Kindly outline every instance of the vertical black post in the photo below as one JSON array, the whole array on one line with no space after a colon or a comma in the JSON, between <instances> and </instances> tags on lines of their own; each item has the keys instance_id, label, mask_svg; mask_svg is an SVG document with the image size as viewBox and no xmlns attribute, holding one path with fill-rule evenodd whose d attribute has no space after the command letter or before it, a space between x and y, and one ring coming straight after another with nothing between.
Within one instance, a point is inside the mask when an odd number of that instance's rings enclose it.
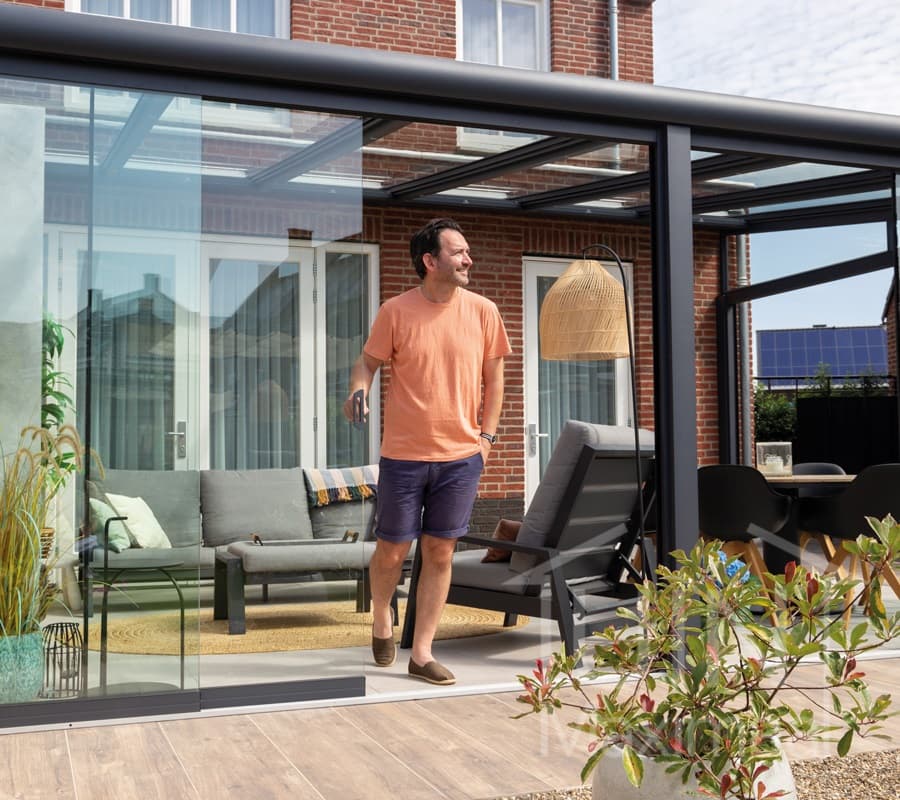
<instances>
[{"instance_id":1,"label":"vertical black post","mask_svg":"<svg viewBox=\"0 0 900 800\"><path fill-rule=\"evenodd\" d=\"M898 225L900 225L900 208L898 208L898 181L900 181L900 174L895 173L892 189L893 213L887 226L886 236L887 246L892 255L893 269L893 318L895 335L894 340L894 363L895 367L894 386L898 424L898 433L897 452L900 453L900 252L898 252Z\"/></svg>"},{"instance_id":2,"label":"vertical black post","mask_svg":"<svg viewBox=\"0 0 900 800\"><path fill-rule=\"evenodd\" d=\"M661 563L675 566L668 554L675 548L688 550L696 543L699 529L697 476L697 418L694 319L694 284L690 128L670 125L661 130L657 144L652 147L652 216L656 451L658 482L657 506L659 515L658 544Z\"/></svg>"}]
</instances>

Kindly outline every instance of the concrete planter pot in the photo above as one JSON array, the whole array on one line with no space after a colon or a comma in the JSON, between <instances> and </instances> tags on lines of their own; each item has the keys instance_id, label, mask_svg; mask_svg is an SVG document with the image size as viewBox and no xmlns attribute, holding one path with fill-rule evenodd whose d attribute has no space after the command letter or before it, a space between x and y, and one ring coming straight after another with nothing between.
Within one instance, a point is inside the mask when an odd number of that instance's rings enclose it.
<instances>
[{"instance_id":1,"label":"concrete planter pot","mask_svg":"<svg viewBox=\"0 0 900 800\"><path fill-rule=\"evenodd\" d=\"M43 681L43 648L42 633L37 632L15 636L0 636L0 704L28 702L35 699L39 694Z\"/></svg>"},{"instance_id":2,"label":"concrete planter pot","mask_svg":"<svg viewBox=\"0 0 900 800\"><path fill-rule=\"evenodd\" d=\"M690 781L683 785L679 774L665 773L666 764L643 757L644 775L641 787L635 787L629 782L622 764L622 749L614 746L605 752L594 770L592 788L594 800L696 800L707 795L700 794L696 782ZM780 800L797 800L796 788L788 760L782 753L781 759L772 765L763 779L769 792L781 789L787 792Z\"/></svg>"}]
</instances>

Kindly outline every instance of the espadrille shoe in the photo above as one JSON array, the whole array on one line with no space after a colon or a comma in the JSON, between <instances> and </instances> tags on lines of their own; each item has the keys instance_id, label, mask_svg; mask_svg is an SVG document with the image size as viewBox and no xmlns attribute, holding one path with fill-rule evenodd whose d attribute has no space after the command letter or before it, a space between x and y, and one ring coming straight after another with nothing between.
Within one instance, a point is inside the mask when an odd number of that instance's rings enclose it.
<instances>
[{"instance_id":1,"label":"espadrille shoe","mask_svg":"<svg viewBox=\"0 0 900 800\"><path fill-rule=\"evenodd\" d=\"M382 638L372 635L372 649L375 665L381 667L388 667L394 664L396 659L396 647L393 636Z\"/></svg>"},{"instance_id":2,"label":"espadrille shoe","mask_svg":"<svg viewBox=\"0 0 900 800\"><path fill-rule=\"evenodd\" d=\"M433 660L422 666L418 665L410 657L408 668L408 672L410 676L438 685L450 685L456 682L455 676L445 667L438 662Z\"/></svg>"}]
</instances>

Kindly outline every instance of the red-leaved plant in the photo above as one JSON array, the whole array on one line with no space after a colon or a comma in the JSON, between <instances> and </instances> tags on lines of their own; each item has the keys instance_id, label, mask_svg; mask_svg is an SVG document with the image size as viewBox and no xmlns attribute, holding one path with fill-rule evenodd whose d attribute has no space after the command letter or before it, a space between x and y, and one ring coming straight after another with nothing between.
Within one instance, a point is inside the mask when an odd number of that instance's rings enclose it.
<instances>
[{"instance_id":1,"label":"red-leaved plant","mask_svg":"<svg viewBox=\"0 0 900 800\"><path fill-rule=\"evenodd\" d=\"M766 771L782 754L780 742L805 740L836 741L839 755L846 755L855 736L879 736L878 727L890 714L891 695L870 696L858 656L900 635L900 613L887 614L880 588L885 567L900 561L900 526L890 515L883 520L867 518L874 534L843 544L867 565L863 583L821 573L793 563L766 589L756 579L746 580L746 566L735 572L732 561L719 560L720 542L699 543L690 553L674 552L678 569L659 568L656 583L641 584L638 610L619 609L627 625L597 633L592 644L594 668L583 674L576 670L583 652L555 654L549 664L539 661L531 676L518 676L526 692L517 699L532 708L520 716L572 706L584 711L588 719L569 725L594 737L581 777L586 780L604 752L615 745L621 748L623 768L634 786L642 784L644 757L664 763L668 772L679 773L684 784L693 778L703 794L724 799L771 800L783 794L766 788ZM867 597L867 614L847 629L835 611ZM807 671L797 674L799 666L820 663L820 679L811 687ZM609 689L586 683L609 673L619 676ZM564 703L560 693L572 687L582 700ZM774 609L775 624L761 622ZM824 688L829 702L818 699Z\"/></svg>"}]
</instances>

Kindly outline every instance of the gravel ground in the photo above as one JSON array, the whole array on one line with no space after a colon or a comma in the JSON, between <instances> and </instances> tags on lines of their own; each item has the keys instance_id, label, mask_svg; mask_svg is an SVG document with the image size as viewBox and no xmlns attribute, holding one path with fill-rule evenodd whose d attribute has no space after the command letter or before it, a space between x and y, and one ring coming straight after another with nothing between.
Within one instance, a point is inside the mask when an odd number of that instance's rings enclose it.
<instances>
[{"instance_id":1,"label":"gravel ground","mask_svg":"<svg viewBox=\"0 0 900 800\"><path fill-rule=\"evenodd\" d=\"M792 762L791 766L797 787L799 800L896 800L900 795L900 749L850 755L843 758L835 757ZM592 793L589 787L576 787L569 789L564 789L495 798L495 800L592 800Z\"/></svg>"}]
</instances>

